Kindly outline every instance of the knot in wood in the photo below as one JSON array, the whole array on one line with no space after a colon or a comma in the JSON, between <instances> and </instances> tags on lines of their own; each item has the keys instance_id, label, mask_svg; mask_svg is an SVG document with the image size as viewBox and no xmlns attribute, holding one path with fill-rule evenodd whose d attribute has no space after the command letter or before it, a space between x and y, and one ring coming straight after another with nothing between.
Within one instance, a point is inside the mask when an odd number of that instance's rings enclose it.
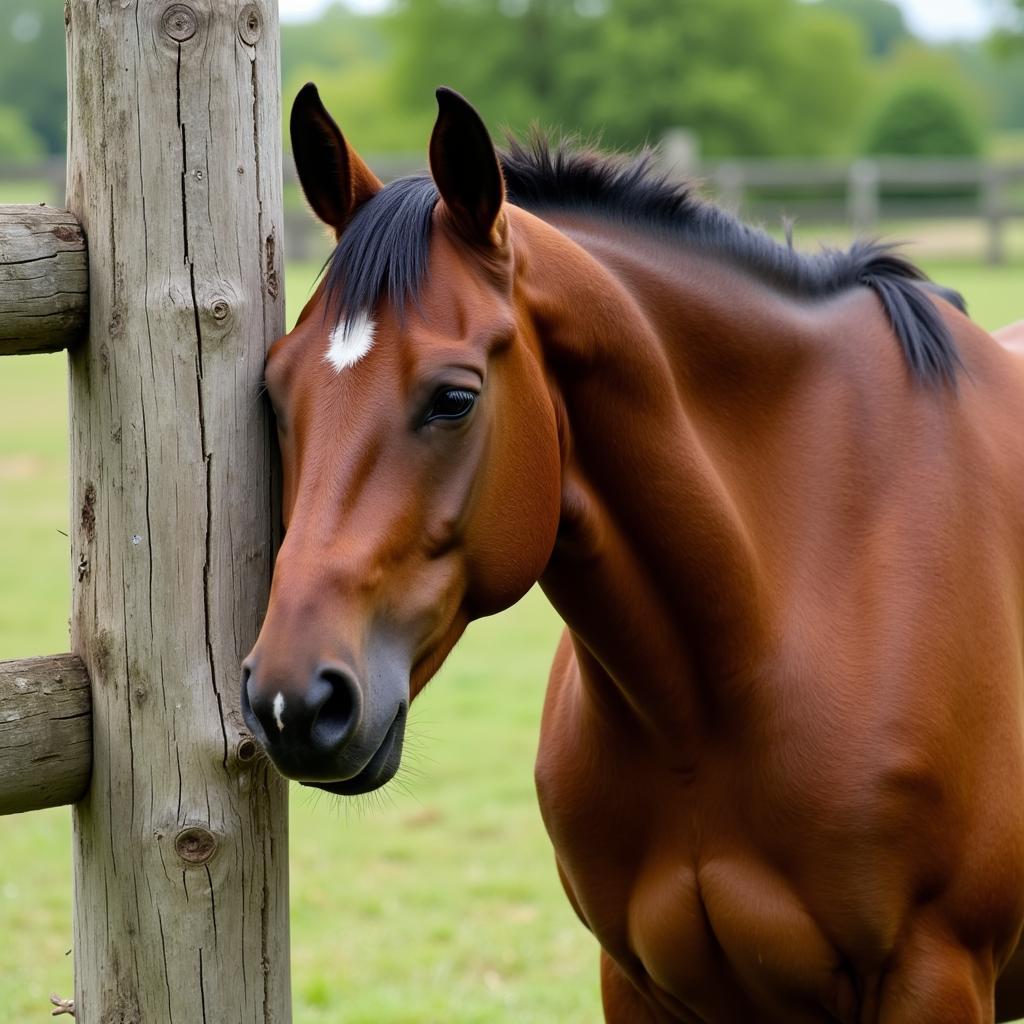
<instances>
[{"instance_id":1,"label":"knot in wood","mask_svg":"<svg viewBox=\"0 0 1024 1024\"><path fill-rule=\"evenodd\" d=\"M178 42L183 42L193 37L198 29L198 20L196 14L188 5L180 3L174 3L165 10L162 19L163 28L167 35Z\"/></svg>"},{"instance_id":2,"label":"knot in wood","mask_svg":"<svg viewBox=\"0 0 1024 1024\"><path fill-rule=\"evenodd\" d=\"M248 3L241 10L238 20L238 30L241 40L248 45L255 45L261 37L263 21L259 6L255 3Z\"/></svg>"},{"instance_id":3,"label":"knot in wood","mask_svg":"<svg viewBox=\"0 0 1024 1024\"><path fill-rule=\"evenodd\" d=\"M210 311L213 318L218 321L223 321L230 315L230 305L226 299L222 298L215 298L211 304Z\"/></svg>"},{"instance_id":4,"label":"knot in wood","mask_svg":"<svg viewBox=\"0 0 1024 1024\"><path fill-rule=\"evenodd\" d=\"M208 829L200 826L189 826L179 831L174 840L174 849L180 859L189 864L199 865L208 862L216 852L217 846L216 836Z\"/></svg>"},{"instance_id":5,"label":"knot in wood","mask_svg":"<svg viewBox=\"0 0 1024 1024\"><path fill-rule=\"evenodd\" d=\"M251 737L243 737L239 742L236 748L236 756L238 761L244 764L253 760L258 754L258 746L255 740Z\"/></svg>"},{"instance_id":6,"label":"knot in wood","mask_svg":"<svg viewBox=\"0 0 1024 1024\"><path fill-rule=\"evenodd\" d=\"M71 243L81 242L83 239L81 228L73 225L60 225L53 230L54 237L61 241Z\"/></svg>"}]
</instances>

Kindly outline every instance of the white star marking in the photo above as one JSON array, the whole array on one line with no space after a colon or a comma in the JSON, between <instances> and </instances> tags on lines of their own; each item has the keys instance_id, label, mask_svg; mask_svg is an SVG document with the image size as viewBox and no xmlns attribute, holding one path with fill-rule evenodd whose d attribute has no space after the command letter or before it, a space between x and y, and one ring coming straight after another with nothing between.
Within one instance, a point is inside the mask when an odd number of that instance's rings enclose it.
<instances>
[{"instance_id":1,"label":"white star marking","mask_svg":"<svg viewBox=\"0 0 1024 1024\"><path fill-rule=\"evenodd\" d=\"M353 318L342 321L331 333L329 344L325 359L338 373L345 369L354 365L371 351L374 341L375 325L372 318L365 313L360 313Z\"/></svg>"}]
</instances>

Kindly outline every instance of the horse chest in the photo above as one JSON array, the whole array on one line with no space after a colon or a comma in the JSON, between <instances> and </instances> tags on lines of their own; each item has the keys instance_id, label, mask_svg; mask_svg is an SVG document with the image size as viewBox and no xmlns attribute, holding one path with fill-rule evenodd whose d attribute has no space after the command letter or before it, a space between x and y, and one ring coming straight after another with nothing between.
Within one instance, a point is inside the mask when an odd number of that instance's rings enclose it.
<instances>
[{"instance_id":1,"label":"horse chest","mask_svg":"<svg viewBox=\"0 0 1024 1024\"><path fill-rule=\"evenodd\" d=\"M570 899L603 948L655 1003L677 1020L729 1021L744 1018L771 1021L822 1021L823 1006L838 1014L855 999L839 956L789 880L774 872L749 844L736 814L735 786L713 784L725 774L705 764L696 777L662 769L637 750L636 740L595 733L570 697L556 695L549 701L537 764L537 780L542 810Z\"/></svg>"},{"instance_id":2,"label":"horse chest","mask_svg":"<svg viewBox=\"0 0 1024 1024\"><path fill-rule=\"evenodd\" d=\"M643 991L675 1020L730 1021L753 1015L764 1021L821 1021L824 1006L837 1013L854 999L850 981L840 970L840 957L789 883L755 857L733 847L720 855L695 852L707 842L701 834L699 796L681 795L673 826L652 825L646 800L654 786L629 786L634 798L626 803L595 795L593 804L575 792L575 782L567 773L564 790L548 790L545 811L568 893L599 942Z\"/></svg>"}]
</instances>

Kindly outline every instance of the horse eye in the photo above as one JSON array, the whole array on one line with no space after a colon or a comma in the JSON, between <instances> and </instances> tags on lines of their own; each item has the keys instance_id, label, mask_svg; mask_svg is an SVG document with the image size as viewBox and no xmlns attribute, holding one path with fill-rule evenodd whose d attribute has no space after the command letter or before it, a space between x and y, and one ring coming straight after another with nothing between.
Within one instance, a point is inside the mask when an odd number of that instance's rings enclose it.
<instances>
[{"instance_id":1,"label":"horse eye","mask_svg":"<svg viewBox=\"0 0 1024 1024\"><path fill-rule=\"evenodd\" d=\"M436 393L424 423L428 423L435 420L455 420L463 418L471 411L475 403L477 396L475 392L462 388L446 388Z\"/></svg>"}]
</instances>

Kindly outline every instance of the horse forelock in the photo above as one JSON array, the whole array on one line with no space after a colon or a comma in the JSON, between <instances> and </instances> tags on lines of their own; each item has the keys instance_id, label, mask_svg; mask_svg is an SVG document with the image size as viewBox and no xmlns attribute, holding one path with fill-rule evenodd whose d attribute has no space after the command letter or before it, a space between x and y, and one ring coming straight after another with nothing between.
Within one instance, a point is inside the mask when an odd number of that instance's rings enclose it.
<instances>
[{"instance_id":1,"label":"horse forelock","mask_svg":"<svg viewBox=\"0 0 1024 1024\"><path fill-rule=\"evenodd\" d=\"M429 253L433 211L438 199L437 189L429 175L419 175L395 179L359 208L344 231L327 264L325 279L326 307L334 329L345 328L343 335L352 337L351 327L373 317L382 300L389 302L401 320L407 302L417 300L425 277Z\"/></svg>"}]
</instances>

